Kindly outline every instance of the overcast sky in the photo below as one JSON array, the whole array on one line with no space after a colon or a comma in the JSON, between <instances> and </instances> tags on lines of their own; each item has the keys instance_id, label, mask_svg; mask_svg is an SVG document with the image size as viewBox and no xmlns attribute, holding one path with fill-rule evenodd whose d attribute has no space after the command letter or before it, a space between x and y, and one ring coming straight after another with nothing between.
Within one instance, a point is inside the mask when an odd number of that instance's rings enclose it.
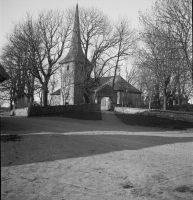
<instances>
[{"instance_id":1,"label":"overcast sky","mask_svg":"<svg viewBox=\"0 0 193 200\"><path fill-rule=\"evenodd\" d=\"M64 10L70 6L75 6L77 2L80 7L91 7L93 6L101 9L105 13L113 20L117 20L120 17L127 17L131 21L134 26L138 26L138 11L145 11L146 9L150 9L152 4L155 0L0 0L0 50L5 40L5 35L11 30L13 26L13 22L17 22L21 19L25 17L27 11L29 11L35 14L40 10L57 9Z\"/></svg>"}]
</instances>

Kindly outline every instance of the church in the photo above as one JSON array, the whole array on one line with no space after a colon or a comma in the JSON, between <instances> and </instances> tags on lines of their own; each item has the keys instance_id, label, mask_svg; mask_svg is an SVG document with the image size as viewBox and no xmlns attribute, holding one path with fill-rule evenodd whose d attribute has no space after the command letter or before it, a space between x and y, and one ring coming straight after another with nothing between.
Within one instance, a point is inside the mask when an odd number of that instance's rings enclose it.
<instances>
[{"instance_id":1,"label":"church","mask_svg":"<svg viewBox=\"0 0 193 200\"><path fill-rule=\"evenodd\" d=\"M79 16L78 5L76 6L74 26L72 35L71 44L69 51L64 59L60 61L61 83L61 88L51 94L52 96L52 101L51 105L76 105L81 104L88 103L88 100L86 101L82 86L85 80L85 71L91 69L92 63L88 60L83 52L81 44L81 40L79 20ZM141 92L130 84L125 79L120 76L116 76L113 82L114 76L109 76L107 77L101 77L96 85L90 88L91 93L89 97L89 103L101 104L101 110L111 110L115 106L119 106L136 107L140 106L141 102ZM92 79L90 76L90 80Z\"/></svg>"}]
</instances>

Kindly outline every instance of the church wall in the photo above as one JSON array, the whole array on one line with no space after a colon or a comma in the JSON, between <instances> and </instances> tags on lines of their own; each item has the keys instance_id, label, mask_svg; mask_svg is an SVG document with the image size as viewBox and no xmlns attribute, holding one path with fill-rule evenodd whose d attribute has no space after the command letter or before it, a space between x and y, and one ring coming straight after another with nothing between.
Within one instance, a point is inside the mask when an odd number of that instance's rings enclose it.
<instances>
[{"instance_id":1,"label":"church wall","mask_svg":"<svg viewBox=\"0 0 193 200\"><path fill-rule=\"evenodd\" d=\"M126 106L139 107L141 104L141 94L137 93L132 93L128 92L126 96Z\"/></svg>"},{"instance_id":2,"label":"church wall","mask_svg":"<svg viewBox=\"0 0 193 200\"><path fill-rule=\"evenodd\" d=\"M61 105L60 104L60 95L52 95L51 99L52 97L51 102L51 106Z\"/></svg>"},{"instance_id":3,"label":"church wall","mask_svg":"<svg viewBox=\"0 0 193 200\"><path fill-rule=\"evenodd\" d=\"M75 78L76 82L75 80L74 95L74 104L80 104L84 103L83 95L82 91L82 87L84 80L83 64L76 62L75 65L76 65L75 70Z\"/></svg>"},{"instance_id":4,"label":"church wall","mask_svg":"<svg viewBox=\"0 0 193 200\"><path fill-rule=\"evenodd\" d=\"M84 73L82 69L83 69L83 64L72 62L68 62L70 63L66 63L61 66L61 72L62 76L61 81L61 90L60 101L60 105L65 105L66 102L71 105L84 103L82 91L82 85L84 77Z\"/></svg>"},{"instance_id":5,"label":"church wall","mask_svg":"<svg viewBox=\"0 0 193 200\"><path fill-rule=\"evenodd\" d=\"M71 105L75 104L74 103L74 73L75 65L72 61L71 63L66 63L61 66L61 88L60 101L60 105L65 105L67 103Z\"/></svg>"},{"instance_id":6,"label":"church wall","mask_svg":"<svg viewBox=\"0 0 193 200\"><path fill-rule=\"evenodd\" d=\"M139 107L141 104L141 94L137 93L133 93L129 92L126 93L122 92L117 92L117 105L128 107Z\"/></svg>"},{"instance_id":7,"label":"church wall","mask_svg":"<svg viewBox=\"0 0 193 200\"><path fill-rule=\"evenodd\" d=\"M141 104L141 94L137 93L132 93L132 100L133 104L135 107L139 107Z\"/></svg>"}]
</instances>

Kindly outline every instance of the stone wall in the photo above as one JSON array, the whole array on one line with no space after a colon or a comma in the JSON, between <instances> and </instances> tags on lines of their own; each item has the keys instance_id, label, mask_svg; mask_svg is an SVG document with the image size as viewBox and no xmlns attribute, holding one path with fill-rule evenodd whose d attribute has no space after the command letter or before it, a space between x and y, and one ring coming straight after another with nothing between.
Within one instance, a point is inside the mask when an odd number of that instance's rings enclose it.
<instances>
[{"instance_id":1,"label":"stone wall","mask_svg":"<svg viewBox=\"0 0 193 200\"><path fill-rule=\"evenodd\" d=\"M155 115L159 117L171 119L175 120L179 120L184 121L193 122L193 113L191 112L187 112L171 111L155 110L154 111L152 110L149 114L151 115Z\"/></svg>"},{"instance_id":2,"label":"stone wall","mask_svg":"<svg viewBox=\"0 0 193 200\"><path fill-rule=\"evenodd\" d=\"M65 114L69 114L82 113L80 112L84 113L89 112L100 111L100 104L84 104L80 105L64 105L56 106L38 107L31 107L29 110L28 115L29 117L34 116L65 116Z\"/></svg>"},{"instance_id":3,"label":"stone wall","mask_svg":"<svg viewBox=\"0 0 193 200\"><path fill-rule=\"evenodd\" d=\"M193 122L193 112L187 112L171 111L165 110L167 111L161 110L152 110L137 108L119 107L115 107L115 112L129 114L138 114L147 115L156 116L158 117L171 119L176 120L180 120L184 121Z\"/></svg>"},{"instance_id":4,"label":"stone wall","mask_svg":"<svg viewBox=\"0 0 193 200\"><path fill-rule=\"evenodd\" d=\"M25 108L15 109L14 114L16 116L23 116L27 117L28 115L28 107Z\"/></svg>"},{"instance_id":5,"label":"stone wall","mask_svg":"<svg viewBox=\"0 0 193 200\"><path fill-rule=\"evenodd\" d=\"M115 106L114 111L121 113L129 114L144 113L146 111L150 111L147 109L136 108L122 107L116 107Z\"/></svg>"}]
</instances>

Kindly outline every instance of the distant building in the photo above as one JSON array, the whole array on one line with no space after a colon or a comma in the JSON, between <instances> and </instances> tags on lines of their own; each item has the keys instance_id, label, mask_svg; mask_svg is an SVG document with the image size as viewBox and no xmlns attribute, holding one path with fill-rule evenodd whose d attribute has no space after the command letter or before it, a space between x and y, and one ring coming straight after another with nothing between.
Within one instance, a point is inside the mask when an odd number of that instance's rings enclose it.
<instances>
[{"instance_id":1,"label":"distant building","mask_svg":"<svg viewBox=\"0 0 193 200\"><path fill-rule=\"evenodd\" d=\"M85 70L89 70L92 65L88 59L84 55L81 45L81 41L79 21L78 4L76 7L74 26L71 43L71 46L68 53L64 59L60 62L61 70L61 88L51 94L52 96L52 101L51 105L80 104L85 103L85 97L82 91L81 84L83 83L84 79ZM113 86L113 77L111 76L109 77L104 77L100 78L98 85L94 86L95 87L90 88L92 92L89 103L101 103L101 108L105 110L111 109L113 105L130 106L137 107L141 104L141 92L131 85L124 79L120 76L115 76L114 87ZM87 63L85 68L84 63Z\"/></svg>"}]
</instances>

